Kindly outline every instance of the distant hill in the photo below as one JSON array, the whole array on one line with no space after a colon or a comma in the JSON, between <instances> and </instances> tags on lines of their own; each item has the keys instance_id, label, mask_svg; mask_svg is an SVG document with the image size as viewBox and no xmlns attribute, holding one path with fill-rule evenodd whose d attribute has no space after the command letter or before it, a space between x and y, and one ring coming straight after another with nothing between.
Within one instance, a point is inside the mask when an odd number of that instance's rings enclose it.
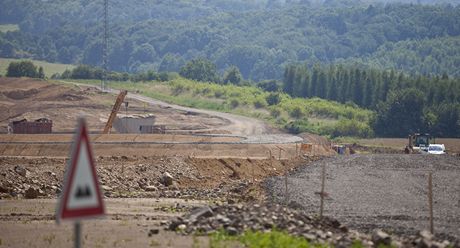
<instances>
[{"instance_id":1,"label":"distant hill","mask_svg":"<svg viewBox=\"0 0 460 248\"><path fill-rule=\"evenodd\" d=\"M285 66L294 63L305 63L309 65L351 62L366 66L370 64L381 69L392 68L412 73L433 74L446 73L451 76L458 76L459 61L458 46L458 38L460 34L460 6L438 2L420 0L424 3L443 3L434 5L389 3L385 4L380 2L336 0L318 1L244 0L218 0L214 1L168 0L112 0L110 8L110 43L109 66L111 70L133 72L151 70L176 71L188 61L198 57L207 58L214 62L221 73L231 65L237 66L245 78L257 81L265 79L282 78ZM0 56L11 58L31 58L59 63L101 65L102 41L102 22L103 10L101 2L82 0L50 0L46 1L4 0L0 12L0 23L17 24L21 30L0 33ZM425 48L433 45L437 47L427 52Z\"/></svg>"}]
</instances>

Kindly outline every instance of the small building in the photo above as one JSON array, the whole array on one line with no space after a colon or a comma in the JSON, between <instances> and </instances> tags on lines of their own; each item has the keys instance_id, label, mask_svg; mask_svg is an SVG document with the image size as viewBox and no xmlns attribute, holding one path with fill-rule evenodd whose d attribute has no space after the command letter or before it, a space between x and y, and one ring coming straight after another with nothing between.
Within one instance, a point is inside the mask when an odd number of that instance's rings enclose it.
<instances>
[{"instance_id":1,"label":"small building","mask_svg":"<svg viewBox=\"0 0 460 248\"><path fill-rule=\"evenodd\" d=\"M27 119L24 119L10 122L8 130L12 132L14 134L45 134L52 133L52 120L45 118L41 118L34 121L27 121Z\"/></svg>"},{"instance_id":2,"label":"small building","mask_svg":"<svg viewBox=\"0 0 460 248\"><path fill-rule=\"evenodd\" d=\"M154 133L156 129L154 125L155 121L155 116L152 114L140 114L126 115L118 114L114 121L113 126L118 133Z\"/></svg>"}]
</instances>

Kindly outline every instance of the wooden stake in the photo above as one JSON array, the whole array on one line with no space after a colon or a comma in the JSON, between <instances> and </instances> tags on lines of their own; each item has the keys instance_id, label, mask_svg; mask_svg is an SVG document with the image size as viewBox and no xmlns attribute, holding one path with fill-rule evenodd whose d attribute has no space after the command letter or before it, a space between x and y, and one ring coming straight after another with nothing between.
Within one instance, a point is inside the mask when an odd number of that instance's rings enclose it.
<instances>
[{"instance_id":1,"label":"wooden stake","mask_svg":"<svg viewBox=\"0 0 460 248\"><path fill-rule=\"evenodd\" d=\"M287 207L288 204L288 199L289 201L288 192L288 171L286 168L285 175L285 203Z\"/></svg>"},{"instance_id":2,"label":"wooden stake","mask_svg":"<svg viewBox=\"0 0 460 248\"><path fill-rule=\"evenodd\" d=\"M252 180L254 184L255 182L254 169L254 164L251 164L252 170Z\"/></svg>"},{"instance_id":3,"label":"wooden stake","mask_svg":"<svg viewBox=\"0 0 460 248\"><path fill-rule=\"evenodd\" d=\"M433 235L434 233L433 214L433 200L432 183L432 172L429 173L428 182L428 194L430 217L429 215L430 225L430 231Z\"/></svg>"},{"instance_id":4,"label":"wooden stake","mask_svg":"<svg viewBox=\"0 0 460 248\"><path fill-rule=\"evenodd\" d=\"M269 156L270 162L270 166L273 167L273 163L272 159L273 157L272 156L272 152L273 151L269 150L269 154L270 158Z\"/></svg>"},{"instance_id":5,"label":"wooden stake","mask_svg":"<svg viewBox=\"0 0 460 248\"><path fill-rule=\"evenodd\" d=\"M324 193L325 183L325 177L326 171L325 164L323 164L322 169L321 182L320 203L320 218L324 217L323 216L324 200L325 191Z\"/></svg>"},{"instance_id":6,"label":"wooden stake","mask_svg":"<svg viewBox=\"0 0 460 248\"><path fill-rule=\"evenodd\" d=\"M279 160L281 160L281 152L282 148L280 146L279 148Z\"/></svg>"}]
</instances>

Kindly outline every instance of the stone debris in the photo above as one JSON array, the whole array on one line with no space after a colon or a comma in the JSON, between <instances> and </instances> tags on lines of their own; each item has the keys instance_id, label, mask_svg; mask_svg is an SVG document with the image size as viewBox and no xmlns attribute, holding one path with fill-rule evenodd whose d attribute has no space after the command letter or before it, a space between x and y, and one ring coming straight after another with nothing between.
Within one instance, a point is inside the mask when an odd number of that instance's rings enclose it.
<instances>
[{"instance_id":1,"label":"stone debris","mask_svg":"<svg viewBox=\"0 0 460 248\"><path fill-rule=\"evenodd\" d=\"M29 187L25 192L25 198L28 199L34 199L38 197L39 195L39 190L32 187Z\"/></svg>"},{"instance_id":2,"label":"stone debris","mask_svg":"<svg viewBox=\"0 0 460 248\"><path fill-rule=\"evenodd\" d=\"M151 237L151 236L159 234L159 229L150 229L148 233L148 236Z\"/></svg>"},{"instance_id":3,"label":"stone debris","mask_svg":"<svg viewBox=\"0 0 460 248\"><path fill-rule=\"evenodd\" d=\"M390 235L386 233L381 230L375 230L372 235L372 239L373 243L377 246L381 245L385 245L387 246L391 245L391 237Z\"/></svg>"},{"instance_id":4,"label":"stone debris","mask_svg":"<svg viewBox=\"0 0 460 248\"><path fill-rule=\"evenodd\" d=\"M26 177L28 173L27 174L27 170L23 167L24 166L18 165L14 167L14 171L18 174L24 177Z\"/></svg>"},{"instance_id":5,"label":"stone debris","mask_svg":"<svg viewBox=\"0 0 460 248\"><path fill-rule=\"evenodd\" d=\"M248 230L268 232L274 229L287 232L292 235L302 237L311 242L315 243L328 244L338 247L350 247L357 240L361 242L364 247L380 247L381 245L392 247L443 248L452 247L456 248L460 247L459 243L451 243L448 241L435 240L435 237L430 233L424 230L415 236L401 236L391 235L381 230L376 230L370 235L351 230L347 228L337 220L329 217L322 218L310 216L299 210L275 204L265 204L261 205L257 204L228 204L211 207L207 206L194 209L189 213L175 219L166 224L165 230L176 231L186 235L207 234L211 234L218 231L223 230L230 235L238 235Z\"/></svg>"},{"instance_id":6,"label":"stone debris","mask_svg":"<svg viewBox=\"0 0 460 248\"><path fill-rule=\"evenodd\" d=\"M169 186L173 185L173 181L174 179L171 175L170 173L166 172L161 176L160 181L163 185L168 187Z\"/></svg>"}]
</instances>

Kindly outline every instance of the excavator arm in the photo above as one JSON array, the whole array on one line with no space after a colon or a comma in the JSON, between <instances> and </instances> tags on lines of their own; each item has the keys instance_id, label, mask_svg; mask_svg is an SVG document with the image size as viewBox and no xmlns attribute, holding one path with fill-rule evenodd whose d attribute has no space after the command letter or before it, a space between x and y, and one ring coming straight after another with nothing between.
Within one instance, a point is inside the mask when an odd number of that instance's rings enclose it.
<instances>
[{"instance_id":1,"label":"excavator arm","mask_svg":"<svg viewBox=\"0 0 460 248\"><path fill-rule=\"evenodd\" d=\"M103 131L103 134L108 134L110 131L112 127L113 121L114 121L117 114L127 94L127 90L121 90L116 100L110 115L108 120Z\"/></svg>"}]
</instances>

